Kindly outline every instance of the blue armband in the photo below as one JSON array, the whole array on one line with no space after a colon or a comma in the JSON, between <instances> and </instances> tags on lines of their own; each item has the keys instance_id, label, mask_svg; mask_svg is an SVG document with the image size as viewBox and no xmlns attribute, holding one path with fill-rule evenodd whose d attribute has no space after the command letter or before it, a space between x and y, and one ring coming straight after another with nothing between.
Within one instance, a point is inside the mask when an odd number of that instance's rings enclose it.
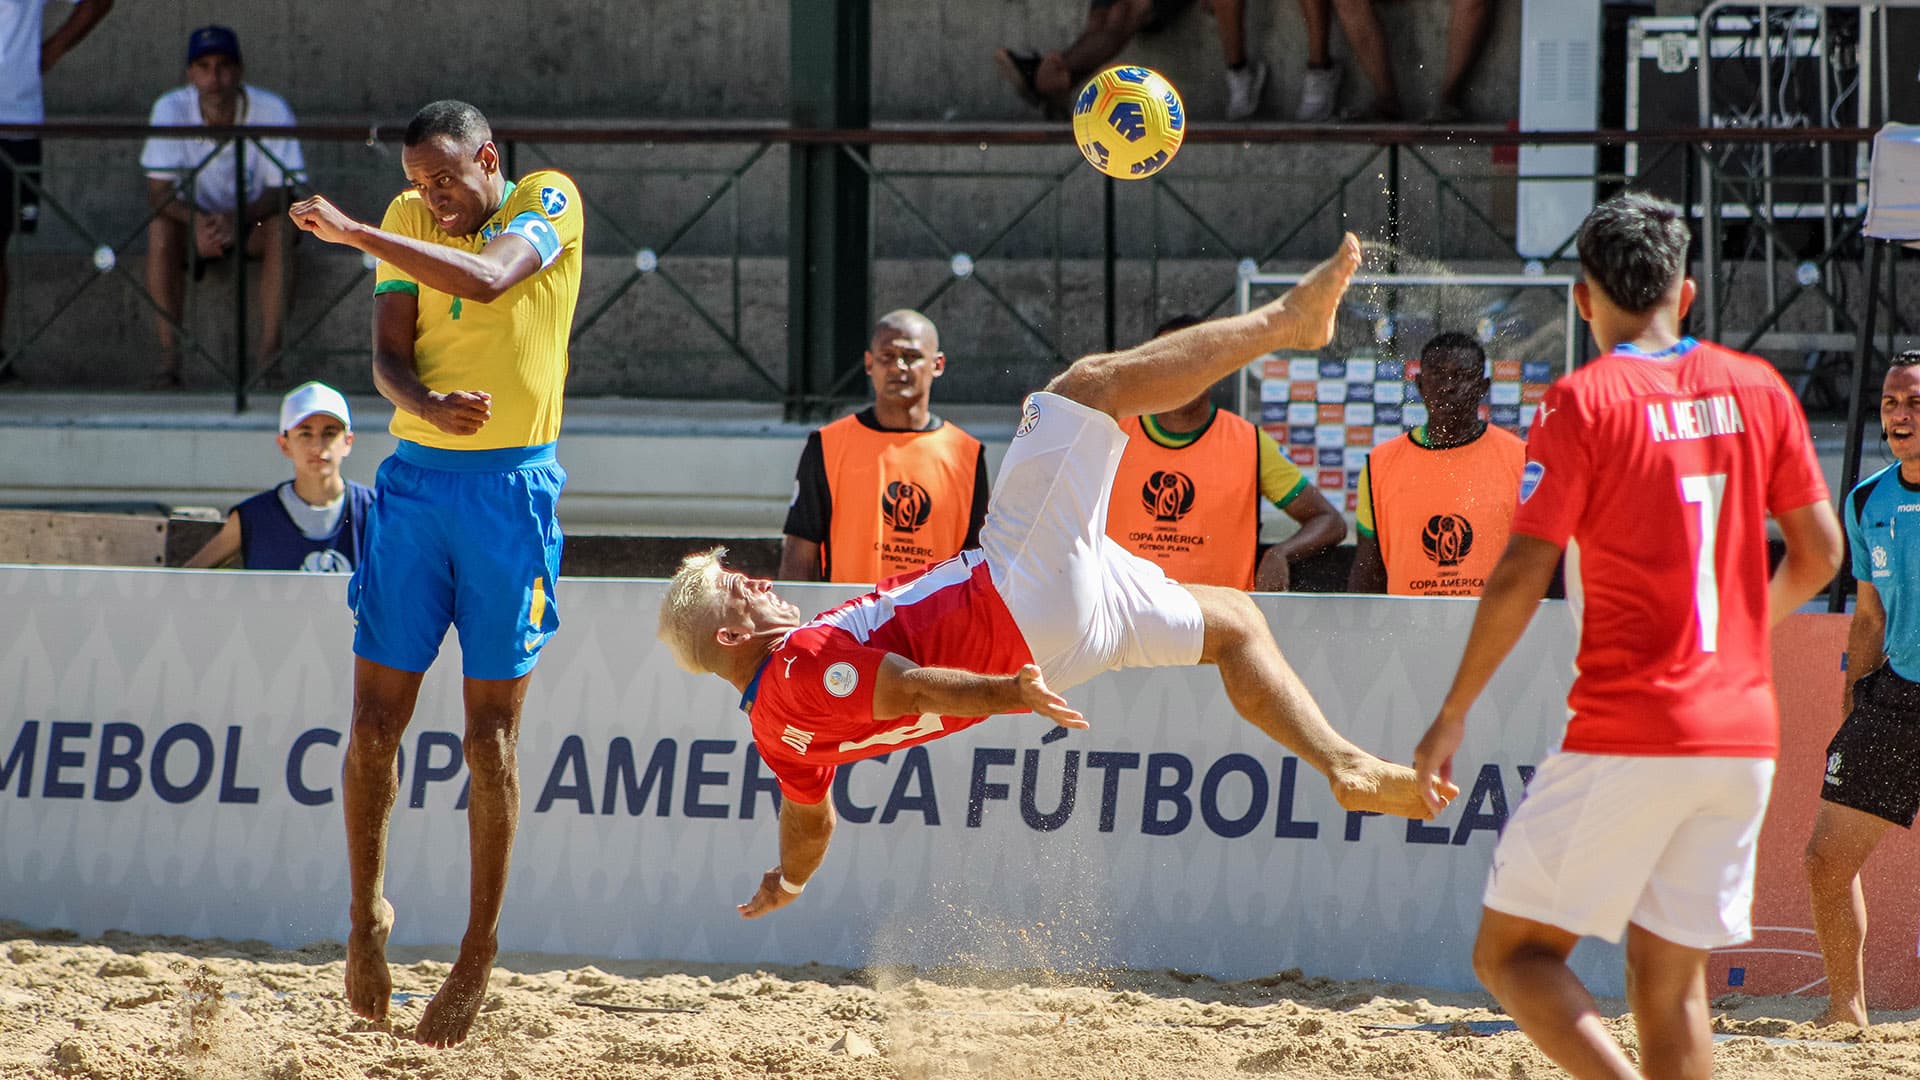
<instances>
[{"instance_id":1,"label":"blue armband","mask_svg":"<svg viewBox=\"0 0 1920 1080\"><path fill-rule=\"evenodd\" d=\"M511 220L502 233L520 236L529 242L540 256L542 268L548 267L561 251L562 244L552 223L539 211L529 210L521 213Z\"/></svg>"}]
</instances>

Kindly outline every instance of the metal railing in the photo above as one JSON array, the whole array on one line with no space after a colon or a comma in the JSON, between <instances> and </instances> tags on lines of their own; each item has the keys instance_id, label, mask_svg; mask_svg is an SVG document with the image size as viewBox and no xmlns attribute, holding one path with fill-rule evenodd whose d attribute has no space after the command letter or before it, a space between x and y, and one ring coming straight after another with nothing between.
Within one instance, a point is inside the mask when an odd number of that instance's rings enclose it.
<instances>
[{"instance_id":1,"label":"metal railing","mask_svg":"<svg viewBox=\"0 0 1920 1080\"><path fill-rule=\"evenodd\" d=\"M1704 274L1720 295L1703 313L1732 346L1819 356L1853 349L1832 341L1854 330L1867 285L1833 272L1858 257L1858 222L1845 220L1809 242L1774 229L1766 198L1785 177L1739 175L1722 167L1715 147L1796 143L1853 149L1872 135L1863 129L1516 132L1391 126L1193 128L1177 166L1145 182L1114 183L1085 168L1060 127L911 127L829 131L767 126L501 127L496 132L511 175L549 166L574 174L586 203L590 272L573 333L574 391L628 396L779 400L800 411L866 396L851 364L824 395L801 399L785 362L786 152L793 144L831 145L854 160L869 184L873 294L836 298L861 309L918 305L941 326L945 351L967 361L942 384L945 401L1003 400L1078 353L1128 343L1175 307L1208 315L1231 307L1238 270L1285 271L1316 261L1346 227L1378 240L1389 272L1410 264L1507 272L1574 272L1571 235L1545 260L1516 255L1511 192L1521 178L1499 157L1520 144L1638 145L1645 173L1678 154L1689 189L1672 196L1711 208L1696 224ZM15 299L0 346L37 381L125 381L127 340L143 336L142 317L163 310L125 254L138 248L151 217L131 213L137 154L63 167L59 157L96 158L119 142L178 132L135 124L70 123L0 128L0 138L41 137L56 163L18 176L41 197L42 230L11 245ZM248 268L237 254L217 289L234 314L222 340L205 333L205 318L174 323L196 384L229 387L240 409L250 394L315 375L364 389L369 265L347 250L308 242L297 257L305 282L276 367L261 371L246 359ZM401 186L398 125L198 129L221 145L293 135L307 146L307 185L376 222L386 197ZM1798 281L1760 305L1731 285L1747 268L1723 257L1722 230L1763 225L1766 244L1800 269ZM1567 184L1570 198L1586 200L1637 179L1619 172L1525 180ZM1862 176L1791 177L1843 193L1836 205L1864 206ZM124 201L89 180L116 172L128 181ZM1817 361L1803 371L1810 394L1829 383ZM1895 335L1914 333L1890 295ZM1744 224L1719 213L1723 206L1747 207ZM112 281L131 294L113 300L103 287Z\"/></svg>"}]
</instances>

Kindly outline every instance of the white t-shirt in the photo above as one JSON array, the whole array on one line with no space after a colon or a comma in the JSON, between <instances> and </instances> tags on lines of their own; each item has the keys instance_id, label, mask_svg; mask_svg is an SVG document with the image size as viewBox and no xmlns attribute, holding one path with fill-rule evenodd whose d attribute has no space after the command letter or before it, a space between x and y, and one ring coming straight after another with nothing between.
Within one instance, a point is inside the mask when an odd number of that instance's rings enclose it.
<instances>
[{"instance_id":1,"label":"white t-shirt","mask_svg":"<svg viewBox=\"0 0 1920 1080\"><path fill-rule=\"evenodd\" d=\"M192 201L198 209L211 213L235 213L235 160L232 144L197 136L180 138L154 137L147 139L139 162L149 178L179 182L192 173ZM246 140L247 203L258 199L266 189L304 180L304 163L297 138ZM284 99L262 88L242 83L236 126L292 126L297 121ZM150 126L205 127L196 89L185 85L163 95L155 102L150 119ZM193 169L217 150L218 154L195 174Z\"/></svg>"},{"instance_id":2,"label":"white t-shirt","mask_svg":"<svg viewBox=\"0 0 1920 1080\"><path fill-rule=\"evenodd\" d=\"M0 122L37 124L44 122L44 110L40 58L43 33L43 13L48 0L0 0ZM71 5L82 0L65 0Z\"/></svg>"}]
</instances>

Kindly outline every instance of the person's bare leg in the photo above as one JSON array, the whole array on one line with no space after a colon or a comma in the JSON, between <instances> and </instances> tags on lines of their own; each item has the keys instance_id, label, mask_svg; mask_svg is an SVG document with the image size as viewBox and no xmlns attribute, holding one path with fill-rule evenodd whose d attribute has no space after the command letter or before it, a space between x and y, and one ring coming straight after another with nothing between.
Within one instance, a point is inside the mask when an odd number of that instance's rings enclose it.
<instances>
[{"instance_id":1,"label":"person's bare leg","mask_svg":"<svg viewBox=\"0 0 1920 1080\"><path fill-rule=\"evenodd\" d=\"M1391 117L1399 116L1401 110L1384 28L1375 9L1376 0L1333 0L1335 10L1354 56L1355 63L1374 88L1375 96L1373 107L1376 113Z\"/></svg>"},{"instance_id":2,"label":"person's bare leg","mask_svg":"<svg viewBox=\"0 0 1920 1080\"><path fill-rule=\"evenodd\" d=\"M415 1032L417 1041L443 1047L465 1040L481 1007L498 948L497 928L507 882L520 799L517 759L518 726L530 675L508 680L465 679L463 685L467 719L464 753L469 775L470 902L468 924L453 968L426 1008Z\"/></svg>"},{"instance_id":3,"label":"person's bare leg","mask_svg":"<svg viewBox=\"0 0 1920 1080\"><path fill-rule=\"evenodd\" d=\"M1604 1026L1596 1002L1565 962L1579 937L1558 927L1485 908L1473 954L1473 965L1480 980L1541 1052L1577 1079L1639 1080L1640 1073Z\"/></svg>"},{"instance_id":4,"label":"person's bare leg","mask_svg":"<svg viewBox=\"0 0 1920 1080\"><path fill-rule=\"evenodd\" d=\"M1202 662L1216 666L1231 703L1239 714L1328 778L1338 802L1345 810L1378 812L1423 819L1432 817L1417 788L1412 769L1382 761L1351 743L1328 724L1313 698L1284 659L1261 612L1248 595L1232 588L1191 585L1186 587L1200 604L1205 632Z\"/></svg>"},{"instance_id":5,"label":"person's bare leg","mask_svg":"<svg viewBox=\"0 0 1920 1080\"><path fill-rule=\"evenodd\" d=\"M283 340L283 328L291 278L290 262L292 222L285 214L270 215L263 224L252 229L249 236L249 252L261 258L260 291L261 332L255 372L264 372L276 365Z\"/></svg>"},{"instance_id":6,"label":"person's bare leg","mask_svg":"<svg viewBox=\"0 0 1920 1080\"><path fill-rule=\"evenodd\" d=\"M1076 81L1091 75L1116 57L1151 18L1151 0L1119 0L1103 12L1091 13L1082 34L1059 54Z\"/></svg>"},{"instance_id":7,"label":"person's bare leg","mask_svg":"<svg viewBox=\"0 0 1920 1080\"><path fill-rule=\"evenodd\" d=\"M1188 402L1254 358L1271 351L1317 349L1331 341L1339 301L1362 260L1358 238L1348 232L1336 252L1278 298L1250 312L1201 323L1115 353L1083 357L1051 381L1045 389L1119 418L1168 411Z\"/></svg>"},{"instance_id":8,"label":"person's bare leg","mask_svg":"<svg viewBox=\"0 0 1920 1080\"><path fill-rule=\"evenodd\" d=\"M1821 1026L1843 1023L1866 1027L1869 1023L1864 994L1864 938L1867 927L1867 913L1859 872L1892 823L1859 810L1824 801L1820 805L1803 860L1809 883L1814 925L1827 977L1829 996L1827 1008L1814 1023Z\"/></svg>"},{"instance_id":9,"label":"person's bare leg","mask_svg":"<svg viewBox=\"0 0 1920 1080\"><path fill-rule=\"evenodd\" d=\"M1466 84L1483 48L1490 20L1491 0L1452 0L1448 29L1447 64L1439 99L1443 104L1457 108L1461 106L1466 90Z\"/></svg>"},{"instance_id":10,"label":"person's bare leg","mask_svg":"<svg viewBox=\"0 0 1920 1080\"><path fill-rule=\"evenodd\" d=\"M1230 69L1237 69L1246 63L1244 12L1244 0L1212 0L1208 6L1216 22L1225 64Z\"/></svg>"},{"instance_id":11,"label":"person's bare leg","mask_svg":"<svg viewBox=\"0 0 1920 1080\"><path fill-rule=\"evenodd\" d=\"M1708 1080L1712 1072L1712 1031L1706 983L1707 950L1692 948L1664 939L1638 925L1629 925L1627 938L1628 1000L1639 1038L1640 1074L1652 1080Z\"/></svg>"},{"instance_id":12,"label":"person's bare leg","mask_svg":"<svg viewBox=\"0 0 1920 1080\"><path fill-rule=\"evenodd\" d=\"M1322 70L1331 64L1329 49L1331 24L1331 11L1330 0L1298 0L1306 37L1306 66Z\"/></svg>"},{"instance_id":13,"label":"person's bare leg","mask_svg":"<svg viewBox=\"0 0 1920 1080\"><path fill-rule=\"evenodd\" d=\"M147 289L162 311L155 317L155 327L161 353L155 371L155 383L179 379L181 358L174 327L180 320L184 306L184 273L187 245L190 241L186 226L162 215L149 222L146 268Z\"/></svg>"},{"instance_id":14,"label":"person's bare leg","mask_svg":"<svg viewBox=\"0 0 1920 1080\"><path fill-rule=\"evenodd\" d=\"M394 909L384 896L384 873L389 823L398 788L397 750L414 709L423 673L400 671L356 656L354 671L354 701L349 740L342 771L342 802L345 818L350 890L345 980L347 1001L355 1013L372 1021L386 1020L392 983L384 950L394 919Z\"/></svg>"}]
</instances>

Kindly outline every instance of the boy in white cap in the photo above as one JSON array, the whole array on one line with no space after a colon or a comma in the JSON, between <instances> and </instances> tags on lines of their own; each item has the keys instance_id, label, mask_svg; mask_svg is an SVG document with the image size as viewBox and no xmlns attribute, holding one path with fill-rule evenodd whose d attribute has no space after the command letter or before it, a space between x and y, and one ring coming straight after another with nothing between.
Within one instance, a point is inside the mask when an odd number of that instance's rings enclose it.
<instances>
[{"instance_id":1,"label":"boy in white cap","mask_svg":"<svg viewBox=\"0 0 1920 1080\"><path fill-rule=\"evenodd\" d=\"M281 452L294 463L294 478L245 500L230 510L223 528L185 564L189 569L236 565L244 569L350 573L359 560L374 489L340 476L340 464L351 452L353 437L348 403L336 389L318 382L308 382L291 390L282 400L278 441Z\"/></svg>"}]
</instances>

